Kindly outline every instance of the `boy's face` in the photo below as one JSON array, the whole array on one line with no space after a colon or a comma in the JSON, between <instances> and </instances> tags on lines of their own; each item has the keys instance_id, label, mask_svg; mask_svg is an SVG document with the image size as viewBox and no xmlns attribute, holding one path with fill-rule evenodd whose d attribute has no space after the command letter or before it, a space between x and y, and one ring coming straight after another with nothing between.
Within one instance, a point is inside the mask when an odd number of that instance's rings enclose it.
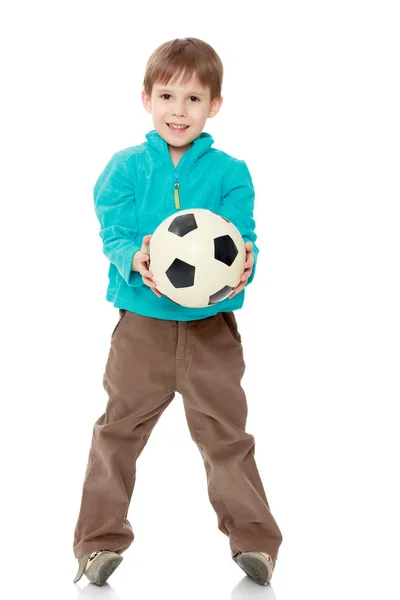
<instances>
[{"instance_id":1,"label":"boy's face","mask_svg":"<svg viewBox=\"0 0 400 600\"><path fill-rule=\"evenodd\" d=\"M145 108L152 116L154 127L161 137L172 147L182 152L188 149L192 141L200 135L208 118L211 118L217 114L222 104L223 98L219 97L212 102L210 100L210 91L208 87L202 87L194 76L191 81L183 86L181 82L170 82L165 86L155 82L150 96L142 90L142 101ZM189 126L184 129L172 129L171 124Z\"/></svg>"}]
</instances>

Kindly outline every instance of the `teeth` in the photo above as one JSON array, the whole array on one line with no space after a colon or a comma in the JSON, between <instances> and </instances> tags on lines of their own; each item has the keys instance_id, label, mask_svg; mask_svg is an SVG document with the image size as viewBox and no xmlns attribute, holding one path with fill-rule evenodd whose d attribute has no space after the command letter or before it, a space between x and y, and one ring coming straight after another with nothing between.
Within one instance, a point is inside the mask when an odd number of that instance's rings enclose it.
<instances>
[{"instance_id":1,"label":"teeth","mask_svg":"<svg viewBox=\"0 0 400 600\"><path fill-rule=\"evenodd\" d=\"M169 127L176 129L186 129L187 127L188 126L180 125L176 125L168 124Z\"/></svg>"}]
</instances>

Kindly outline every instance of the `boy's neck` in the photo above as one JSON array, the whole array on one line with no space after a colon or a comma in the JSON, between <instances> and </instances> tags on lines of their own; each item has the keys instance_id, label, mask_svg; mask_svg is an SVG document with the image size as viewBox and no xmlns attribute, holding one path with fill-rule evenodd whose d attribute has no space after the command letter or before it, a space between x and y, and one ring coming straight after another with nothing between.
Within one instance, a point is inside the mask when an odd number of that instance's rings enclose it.
<instances>
[{"instance_id":1,"label":"boy's neck","mask_svg":"<svg viewBox=\"0 0 400 600\"><path fill-rule=\"evenodd\" d=\"M193 144L193 142L191 142L191 143L187 145L182 147L178 147L172 146L168 143L168 150L172 161L175 167L177 166L180 160L183 155Z\"/></svg>"}]
</instances>

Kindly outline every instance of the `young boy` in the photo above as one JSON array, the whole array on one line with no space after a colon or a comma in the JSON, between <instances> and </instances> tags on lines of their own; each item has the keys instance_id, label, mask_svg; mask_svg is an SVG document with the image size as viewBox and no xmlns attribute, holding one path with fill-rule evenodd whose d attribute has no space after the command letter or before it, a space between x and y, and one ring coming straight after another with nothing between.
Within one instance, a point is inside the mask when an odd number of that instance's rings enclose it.
<instances>
[{"instance_id":1,"label":"young boy","mask_svg":"<svg viewBox=\"0 0 400 600\"><path fill-rule=\"evenodd\" d=\"M103 381L109 399L104 413L95 423L84 483L79 517L75 529L73 551L80 565L74 583L85 574L95 585L102 585L123 559L121 555L132 543L134 536L127 514L136 478L136 462L158 420L177 392L182 395L185 413L192 438L202 455L207 475L209 499L216 512L219 529L229 537L232 558L255 581L264 585L270 581L282 539L281 533L271 513L254 458L255 438L245 431L247 412L246 397L240 383L245 370L241 338L233 311L242 308L245 288L254 277L258 252L253 216L254 188L246 163L212 147L213 138L202 130L207 120L220 111L223 67L219 57L210 45L196 38L183 38L163 43L152 55L147 63L142 94L143 105L152 117L155 129L146 134L147 142L114 153L94 186L94 200L104 251L109 260L109 282L106 299L119 309L119 320L111 336L111 345ZM206 208L224 216L238 228L246 244L246 260L239 285L225 300L201 309L183 308L157 291L148 266L149 256L147 252L152 233L167 216L187 208Z\"/></svg>"}]
</instances>

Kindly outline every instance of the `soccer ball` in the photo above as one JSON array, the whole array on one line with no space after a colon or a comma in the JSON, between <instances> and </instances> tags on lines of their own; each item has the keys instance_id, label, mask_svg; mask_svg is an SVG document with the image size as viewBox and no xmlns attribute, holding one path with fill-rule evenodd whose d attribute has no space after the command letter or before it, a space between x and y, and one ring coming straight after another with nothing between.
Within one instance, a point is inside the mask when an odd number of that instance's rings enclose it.
<instances>
[{"instance_id":1,"label":"soccer ball","mask_svg":"<svg viewBox=\"0 0 400 600\"><path fill-rule=\"evenodd\" d=\"M152 235L148 249L150 259L149 267L158 290L172 301L185 307L196 308L206 307L217 303L225 299L239 283L246 258L246 248L241 234L233 224L222 216L206 209L187 209L171 215L161 222Z\"/></svg>"}]
</instances>

